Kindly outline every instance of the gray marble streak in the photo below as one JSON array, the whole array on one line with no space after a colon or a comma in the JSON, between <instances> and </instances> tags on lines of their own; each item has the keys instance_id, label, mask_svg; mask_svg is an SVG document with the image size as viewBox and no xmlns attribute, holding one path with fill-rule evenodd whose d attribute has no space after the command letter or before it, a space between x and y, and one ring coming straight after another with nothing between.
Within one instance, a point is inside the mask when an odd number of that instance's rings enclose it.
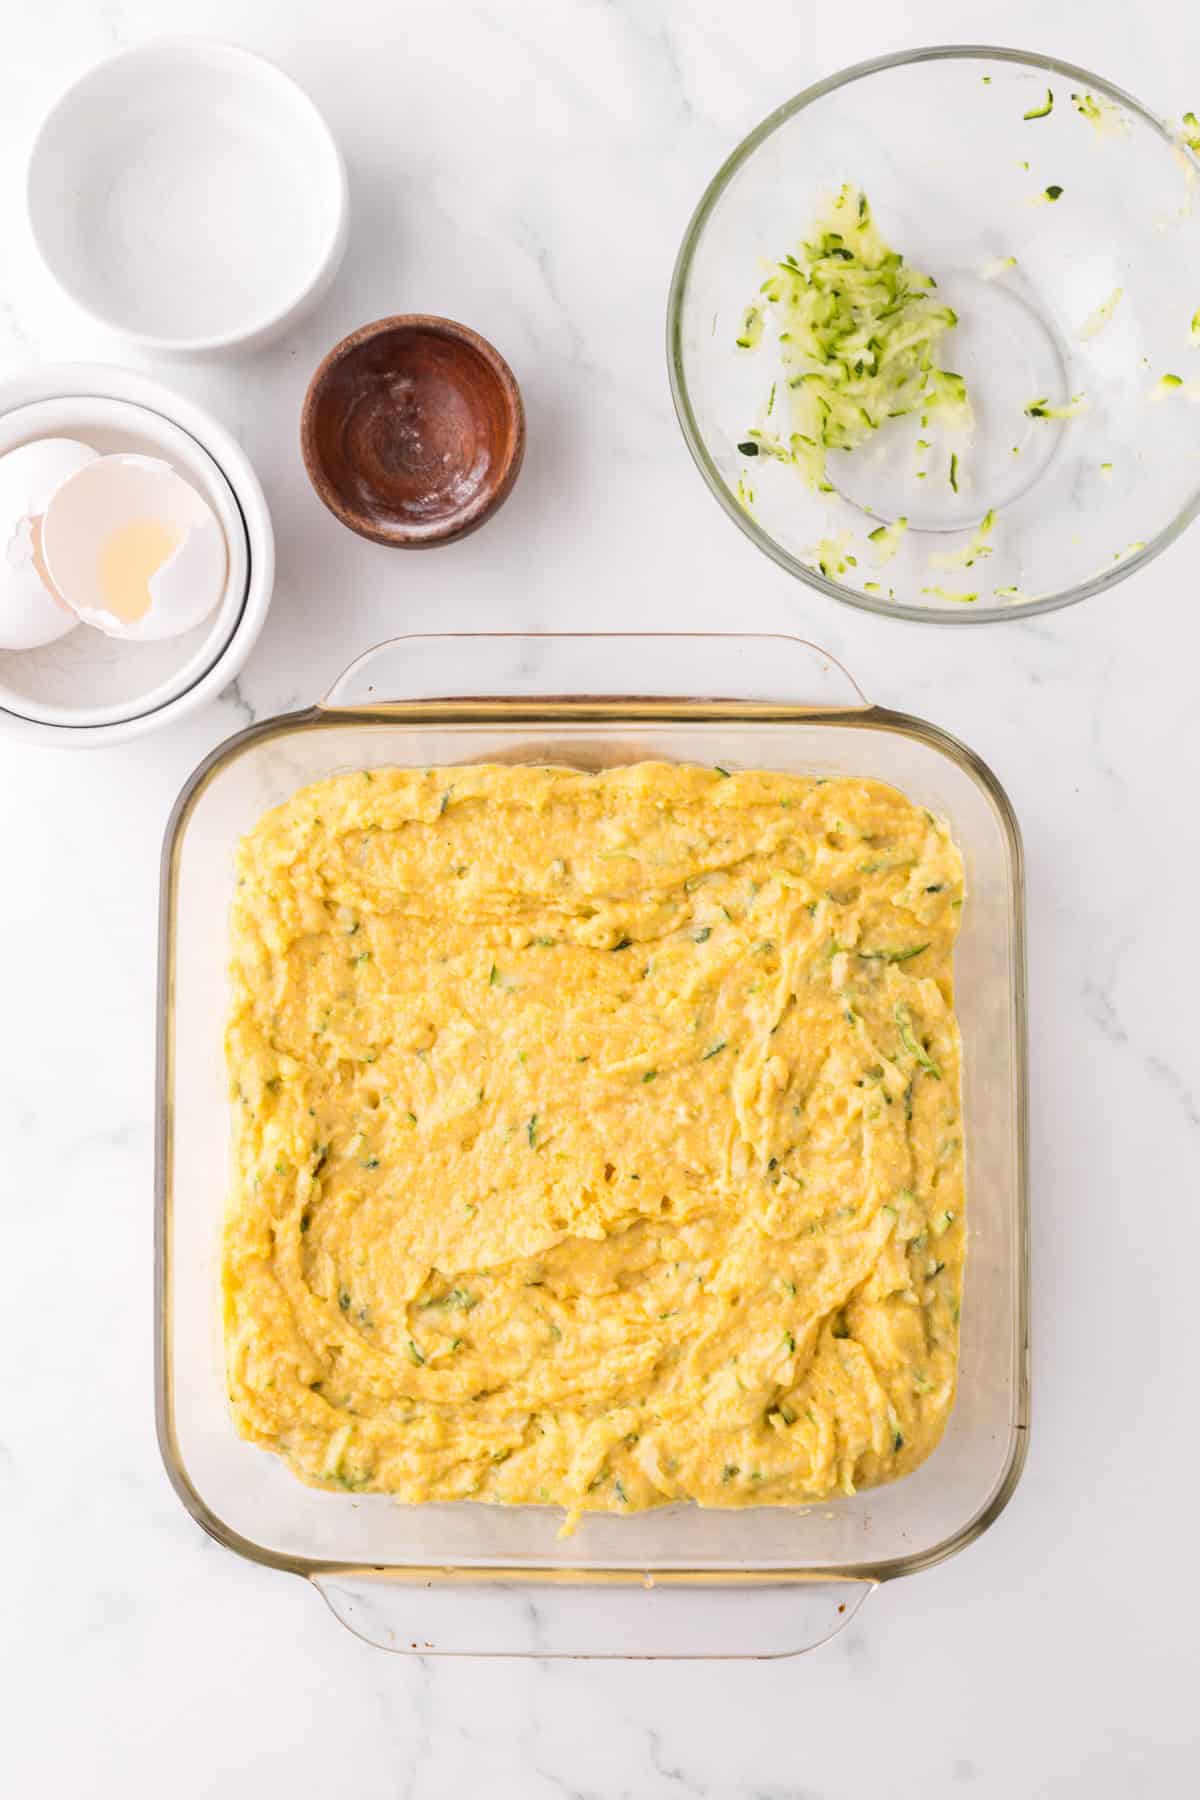
<instances>
[{"instance_id":1,"label":"gray marble streak","mask_svg":"<svg viewBox=\"0 0 1200 1800\"><path fill-rule=\"evenodd\" d=\"M38 357L38 346L36 337L11 300L0 295L0 340L5 343L6 352L14 364L32 361Z\"/></svg>"},{"instance_id":2,"label":"gray marble streak","mask_svg":"<svg viewBox=\"0 0 1200 1800\"><path fill-rule=\"evenodd\" d=\"M234 707L243 726L256 722L256 710L243 691L244 676L231 681L218 697L218 703Z\"/></svg>"},{"instance_id":3,"label":"gray marble streak","mask_svg":"<svg viewBox=\"0 0 1200 1800\"><path fill-rule=\"evenodd\" d=\"M411 1724L407 1733L396 1736L396 1747L401 1761L406 1765L398 1792L398 1800L421 1800L422 1774L434 1756L434 1708L431 1666L428 1658L418 1656L415 1660L416 1682L410 1686L408 1695ZM382 1686L377 1684L375 1690L383 1705L385 1715L395 1727L390 1703L391 1697Z\"/></svg>"},{"instance_id":4,"label":"gray marble streak","mask_svg":"<svg viewBox=\"0 0 1200 1800\"><path fill-rule=\"evenodd\" d=\"M686 1773L682 1767L667 1757L664 1747L662 1732L648 1728L645 1733L648 1760L661 1784L692 1800L704 1800L706 1789L704 1785L696 1782Z\"/></svg>"},{"instance_id":5,"label":"gray marble streak","mask_svg":"<svg viewBox=\"0 0 1200 1800\"><path fill-rule=\"evenodd\" d=\"M1182 1073L1158 1052L1145 1049L1141 1044L1131 1040L1130 1032L1123 1023L1108 992L1094 981L1085 981L1082 990L1084 1008L1091 1022L1110 1044L1132 1051L1141 1067L1157 1085L1168 1093L1191 1127L1200 1126L1200 1102L1192 1086Z\"/></svg>"},{"instance_id":6,"label":"gray marble streak","mask_svg":"<svg viewBox=\"0 0 1200 1800\"><path fill-rule=\"evenodd\" d=\"M123 0L99 0L94 9L94 17L104 40L104 53L113 53L129 47L134 39Z\"/></svg>"},{"instance_id":7,"label":"gray marble streak","mask_svg":"<svg viewBox=\"0 0 1200 1800\"><path fill-rule=\"evenodd\" d=\"M1155 1078L1173 1097L1193 1127L1200 1127L1200 1102L1195 1091L1178 1070L1157 1054L1148 1054L1145 1058L1145 1066Z\"/></svg>"},{"instance_id":8,"label":"gray marble streak","mask_svg":"<svg viewBox=\"0 0 1200 1800\"><path fill-rule=\"evenodd\" d=\"M678 40L664 16L653 19L654 6L637 0L606 0L606 4L620 17L627 37L636 44L646 66L652 74L667 105L669 116L672 112L676 120L686 123L695 119L695 107L686 87Z\"/></svg>"}]
</instances>

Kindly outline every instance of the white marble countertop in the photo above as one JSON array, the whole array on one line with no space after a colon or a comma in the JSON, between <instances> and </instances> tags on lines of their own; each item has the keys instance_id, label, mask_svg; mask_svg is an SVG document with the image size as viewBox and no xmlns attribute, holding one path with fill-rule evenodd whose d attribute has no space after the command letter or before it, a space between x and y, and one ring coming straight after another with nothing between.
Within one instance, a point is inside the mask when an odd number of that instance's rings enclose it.
<instances>
[{"instance_id":1,"label":"white marble countertop","mask_svg":"<svg viewBox=\"0 0 1200 1800\"><path fill-rule=\"evenodd\" d=\"M7 1564L1 1622L5 1791L88 1796L337 1794L501 1800L849 1800L853 1796L1120 1796L1151 1782L1178 1792L1195 1766L1195 1563L1173 1536L1197 1480L1194 1234L1200 1118L1194 971L1199 757L1197 532L1108 596L1040 621L966 631L874 621L807 591L761 558L711 503L681 444L667 392L662 341L665 286L679 233L705 180L751 122L807 82L872 51L955 37L1046 49L1106 72L1167 113L1199 104L1200 16L1181 1L861 0L854 12L759 0L749 8L676 0L461 0L453 9L373 0L326 9L306 0L42 0L7 11L0 69L0 372L35 359L140 359L88 324L51 286L26 248L20 193L22 155L41 109L73 67L161 31L227 35L276 58L312 92L342 141L351 170L353 225L347 265L321 310L278 347L243 362L152 365L218 412L256 460L275 516L281 556L273 614L238 688L172 731L92 756L0 746L4 1342L0 1515ZM167 809L197 759L246 721L311 701L358 649L401 630L644 626L746 628L807 634L845 660L874 699L931 718L971 743L998 773L1019 812L1028 856L1031 979L1034 1425L1027 1473L1005 1516L965 1555L877 1593L833 1644L797 1661L714 1665L487 1663L387 1657L343 1632L304 1582L245 1564L205 1538L181 1509L160 1468L152 1417L152 1129L158 855ZM508 508L469 542L415 559L364 544L338 528L309 492L296 443L299 400L317 356L350 326L399 309L457 314L497 342L522 380L529 413L528 463Z\"/></svg>"}]
</instances>

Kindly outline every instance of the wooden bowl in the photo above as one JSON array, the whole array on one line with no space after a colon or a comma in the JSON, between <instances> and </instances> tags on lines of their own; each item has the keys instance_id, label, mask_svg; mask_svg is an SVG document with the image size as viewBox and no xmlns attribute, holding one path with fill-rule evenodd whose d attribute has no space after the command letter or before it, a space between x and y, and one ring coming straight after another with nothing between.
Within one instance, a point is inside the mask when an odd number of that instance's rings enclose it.
<instances>
[{"instance_id":1,"label":"wooden bowl","mask_svg":"<svg viewBox=\"0 0 1200 1800\"><path fill-rule=\"evenodd\" d=\"M507 363L483 337L459 323L428 315L399 315L364 326L339 342L316 370L304 400L301 425L302 450L308 474L320 499L345 526L376 543L407 548L429 547L459 538L478 528L508 497L522 463L525 438L524 410L518 385Z\"/></svg>"}]
</instances>

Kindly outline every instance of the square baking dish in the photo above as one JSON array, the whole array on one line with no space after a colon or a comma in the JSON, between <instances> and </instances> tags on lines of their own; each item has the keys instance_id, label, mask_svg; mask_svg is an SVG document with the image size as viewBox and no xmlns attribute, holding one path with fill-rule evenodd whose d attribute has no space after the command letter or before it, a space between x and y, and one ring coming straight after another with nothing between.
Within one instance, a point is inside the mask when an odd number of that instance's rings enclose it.
<instances>
[{"instance_id":1,"label":"square baking dish","mask_svg":"<svg viewBox=\"0 0 1200 1800\"><path fill-rule=\"evenodd\" d=\"M385 1648L484 1654L693 1656L774 1655L805 1649L839 1629L878 1581L923 1569L969 1544L997 1517L1017 1484L1024 1457L1028 1410L1025 977L1021 844L1004 791L970 751L929 724L871 706L842 668L813 646L783 636L489 636L400 638L361 657L316 708L255 725L216 750L185 785L167 828L162 867L156 1197L157 1422L164 1465L186 1508L220 1542L255 1561L310 1577L345 1624ZM226 1403L219 1303L221 1232L229 1180L229 1113L222 1043L227 1006L228 920L237 842L265 811L305 785L346 769L504 761L602 767L651 759L882 778L948 820L965 860L968 897L954 966L964 1053L968 1249L958 1397L941 1445L916 1472L892 1484L811 1506L734 1511L675 1506L633 1516L587 1515L573 1537L558 1538L559 1510L464 1503L403 1506L384 1496L336 1494L303 1486L279 1459L239 1438Z\"/></svg>"}]
</instances>

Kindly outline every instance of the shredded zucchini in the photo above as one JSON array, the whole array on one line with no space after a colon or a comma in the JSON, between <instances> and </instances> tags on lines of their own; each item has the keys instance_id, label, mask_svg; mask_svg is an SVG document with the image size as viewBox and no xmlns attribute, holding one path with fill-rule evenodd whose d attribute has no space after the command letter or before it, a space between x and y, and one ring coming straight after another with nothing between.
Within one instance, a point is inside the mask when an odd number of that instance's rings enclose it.
<instances>
[{"instance_id":1,"label":"shredded zucchini","mask_svg":"<svg viewBox=\"0 0 1200 1800\"><path fill-rule=\"evenodd\" d=\"M949 428L969 430L974 420L964 377L950 371L934 370L930 374L922 421L923 424L934 418Z\"/></svg>"},{"instance_id":2,"label":"shredded zucchini","mask_svg":"<svg viewBox=\"0 0 1200 1800\"><path fill-rule=\"evenodd\" d=\"M1047 88L1044 102L1039 106L1026 111L1022 116L1024 120L1029 121L1040 119L1049 116L1053 110L1054 100L1053 90Z\"/></svg>"},{"instance_id":3,"label":"shredded zucchini","mask_svg":"<svg viewBox=\"0 0 1200 1800\"><path fill-rule=\"evenodd\" d=\"M922 594L927 594L947 601L966 604L978 600L978 591L953 591L942 587L926 586L920 590Z\"/></svg>"},{"instance_id":4,"label":"shredded zucchini","mask_svg":"<svg viewBox=\"0 0 1200 1800\"><path fill-rule=\"evenodd\" d=\"M1072 92L1071 101L1076 111L1101 137L1118 135L1126 129L1125 117L1114 105L1097 99L1089 93Z\"/></svg>"},{"instance_id":5,"label":"shredded zucchini","mask_svg":"<svg viewBox=\"0 0 1200 1800\"><path fill-rule=\"evenodd\" d=\"M820 541L811 552L814 567L827 578L844 574L848 568L857 566L857 559L848 547L853 541L849 533L845 531L836 538L827 538Z\"/></svg>"},{"instance_id":6,"label":"shredded zucchini","mask_svg":"<svg viewBox=\"0 0 1200 1800\"><path fill-rule=\"evenodd\" d=\"M753 305L746 309L740 332L736 340L738 347L752 350L761 339L763 327L763 316L761 307Z\"/></svg>"},{"instance_id":7,"label":"shredded zucchini","mask_svg":"<svg viewBox=\"0 0 1200 1800\"><path fill-rule=\"evenodd\" d=\"M899 549L901 540L907 529L907 518L901 515L892 524L878 527L868 533L868 540L873 547L876 561L881 564L892 559Z\"/></svg>"},{"instance_id":8,"label":"shredded zucchini","mask_svg":"<svg viewBox=\"0 0 1200 1800\"><path fill-rule=\"evenodd\" d=\"M1051 404L1047 397L1042 397L1027 404L1024 410L1027 416L1034 419L1063 420L1072 418L1086 411L1089 404L1083 394L1072 395L1068 402L1060 404Z\"/></svg>"},{"instance_id":9,"label":"shredded zucchini","mask_svg":"<svg viewBox=\"0 0 1200 1800\"><path fill-rule=\"evenodd\" d=\"M983 518L972 540L963 548L958 551L932 555L930 559L931 568L950 569L973 566L975 562L992 554L994 546L988 541L995 526L995 510L989 510Z\"/></svg>"},{"instance_id":10,"label":"shredded zucchini","mask_svg":"<svg viewBox=\"0 0 1200 1800\"><path fill-rule=\"evenodd\" d=\"M818 218L799 248L773 264L760 290L761 307L774 315L794 429L771 435L755 429L746 435L766 454L795 465L815 489L830 491L825 469L828 451L853 451L888 419L923 410L955 423L970 420L965 381L937 368L938 341L958 323L953 309L933 299L934 277L909 268L901 255L886 243L873 219L866 194L846 183ZM758 334L745 324L738 343L758 342Z\"/></svg>"},{"instance_id":11,"label":"shredded zucchini","mask_svg":"<svg viewBox=\"0 0 1200 1800\"><path fill-rule=\"evenodd\" d=\"M1123 288L1118 285L1101 305L1093 311L1078 329L1076 337L1086 341L1096 336L1111 319L1123 295Z\"/></svg>"}]
</instances>

